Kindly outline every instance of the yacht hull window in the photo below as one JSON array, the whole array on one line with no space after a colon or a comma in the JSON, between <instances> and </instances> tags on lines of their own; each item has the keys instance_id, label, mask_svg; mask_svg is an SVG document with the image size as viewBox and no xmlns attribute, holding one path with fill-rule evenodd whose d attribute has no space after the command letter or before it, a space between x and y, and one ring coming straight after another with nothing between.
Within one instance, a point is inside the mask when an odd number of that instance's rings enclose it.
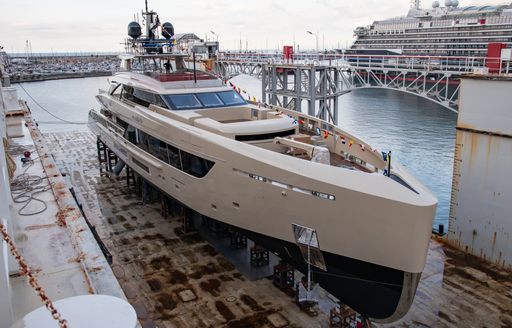
<instances>
[{"instance_id":1,"label":"yacht hull window","mask_svg":"<svg viewBox=\"0 0 512 328\"><path fill-rule=\"evenodd\" d=\"M153 104L164 108L168 108L167 104L163 100L160 95L149 92L132 87L127 85L123 85L122 93L121 94L121 98L125 99L145 107L149 107L149 105Z\"/></svg>"},{"instance_id":2,"label":"yacht hull window","mask_svg":"<svg viewBox=\"0 0 512 328\"><path fill-rule=\"evenodd\" d=\"M211 161L179 149L156 138L141 130L136 129L128 124L124 134L125 138L142 150L157 158L163 162L172 166L192 176L199 178L205 177L213 167L215 163Z\"/></svg>"}]
</instances>

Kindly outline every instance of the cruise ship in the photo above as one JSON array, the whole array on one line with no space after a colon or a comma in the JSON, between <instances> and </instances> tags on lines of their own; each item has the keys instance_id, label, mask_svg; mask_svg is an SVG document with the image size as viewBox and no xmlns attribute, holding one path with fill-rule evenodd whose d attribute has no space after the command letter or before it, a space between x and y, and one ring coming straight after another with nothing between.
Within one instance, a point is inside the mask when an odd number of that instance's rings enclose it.
<instances>
[{"instance_id":1,"label":"cruise ship","mask_svg":"<svg viewBox=\"0 0 512 328\"><path fill-rule=\"evenodd\" d=\"M488 43L499 43L506 47L512 47L512 4L459 7L459 0L446 0L443 8L437 0L433 2L431 8L420 8L420 0L415 0L411 8L406 16L398 17L374 22L368 26L357 27L354 32L356 40L347 52L351 54L388 55L398 54L405 55L414 55L474 57L483 57L487 55Z\"/></svg>"},{"instance_id":2,"label":"cruise ship","mask_svg":"<svg viewBox=\"0 0 512 328\"><path fill-rule=\"evenodd\" d=\"M122 55L125 70L110 77L110 88L97 96L101 108L89 112L89 126L99 139L118 156L121 161L149 183L185 206L206 217L217 220L269 250L308 276L330 293L366 317L385 322L392 322L404 316L411 306L421 274L424 268L437 201L432 193L387 154L381 152L359 138L321 119L291 110L249 102L222 80L206 72L186 68L184 55L173 52L154 51L160 41L141 38L152 47L139 52L137 56ZM148 60L157 69L138 71L130 70L130 61ZM136 45L140 32L137 24L130 24L130 34L137 37L131 40Z\"/></svg>"}]
</instances>

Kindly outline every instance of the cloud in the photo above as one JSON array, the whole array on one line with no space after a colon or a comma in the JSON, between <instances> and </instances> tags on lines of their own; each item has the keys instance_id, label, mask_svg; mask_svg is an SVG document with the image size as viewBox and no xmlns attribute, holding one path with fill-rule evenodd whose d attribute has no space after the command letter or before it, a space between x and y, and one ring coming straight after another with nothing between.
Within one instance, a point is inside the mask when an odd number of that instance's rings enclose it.
<instances>
[{"instance_id":1,"label":"cloud","mask_svg":"<svg viewBox=\"0 0 512 328\"><path fill-rule=\"evenodd\" d=\"M306 30L319 31L321 45L324 38L327 47L352 44L354 27L370 24L374 21L406 14L409 8L409 0L355 0L351 1L329 0L285 0L275 1L269 0L247 1L217 0L170 1L166 0L149 0L149 7L159 12L161 21L172 21L177 32L193 32L203 38L207 35L213 39L210 29L220 35L221 46L225 48L237 48L241 33L244 45L247 38L250 48L264 48L267 43L273 48L286 44L300 44L302 48L315 48L315 38L307 34ZM19 0L15 1L4 1L0 15L0 41L8 51L23 50L27 39L32 41L34 51L67 51L70 46L76 50L97 51L123 50L120 44L126 36L126 25L142 8L144 2L140 0L96 0L80 1L58 0ZM491 0L478 0L471 3L482 4ZM461 5L470 5L465 0ZM428 6L429 2L424 2L424 6Z\"/></svg>"}]
</instances>

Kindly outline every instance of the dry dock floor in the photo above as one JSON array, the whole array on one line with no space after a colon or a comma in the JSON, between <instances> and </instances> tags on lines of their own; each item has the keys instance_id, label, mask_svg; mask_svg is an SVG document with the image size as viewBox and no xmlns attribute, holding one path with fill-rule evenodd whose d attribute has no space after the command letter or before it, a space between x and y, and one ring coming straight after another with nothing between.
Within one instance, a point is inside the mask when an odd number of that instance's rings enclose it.
<instances>
[{"instance_id":1,"label":"dry dock floor","mask_svg":"<svg viewBox=\"0 0 512 328\"><path fill-rule=\"evenodd\" d=\"M44 135L59 167L83 198L87 216L97 230L113 256L113 270L129 300L136 309L143 327L329 327L328 314L321 310L318 317L313 318L300 311L291 297L274 287L269 279L249 281L239 271L211 246L196 234L184 235L179 233L180 222L176 219L161 217L159 202L144 205L127 184L125 178L112 178L99 173L98 167L95 136L86 132L54 133ZM429 251L427 264L411 311L400 321L382 327L512 327L512 276L510 272L498 269L443 245L440 241L432 240Z\"/></svg>"}]
</instances>

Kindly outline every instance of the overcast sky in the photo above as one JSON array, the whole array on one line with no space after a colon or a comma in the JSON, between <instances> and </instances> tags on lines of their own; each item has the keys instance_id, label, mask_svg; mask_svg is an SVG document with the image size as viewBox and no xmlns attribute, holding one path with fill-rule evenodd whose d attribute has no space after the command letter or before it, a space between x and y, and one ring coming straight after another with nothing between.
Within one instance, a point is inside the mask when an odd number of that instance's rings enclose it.
<instances>
[{"instance_id":1,"label":"overcast sky","mask_svg":"<svg viewBox=\"0 0 512 328\"><path fill-rule=\"evenodd\" d=\"M325 39L325 48L350 45L353 40L353 31L356 26L369 25L372 21L406 14L410 5L409 0L281 0L277 1L265 0L149 0L149 8L158 12L161 22L168 21L173 23L176 33L193 32L202 38L214 38L210 31L212 30L220 36L219 40L223 49L238 49L241 33L244 50L248 39L249 49L264 49L268 41L269 48L273 49L284 44L293 45L294 40L302 48L315 48L315 37L306 33L307 29L319 33L319 44L321 48ZM120 44L126 36L127 24L133 20L134 13L140 12L144 5L144 0L0 0L0 44L9 52L25 52L25 40L30 40L33 52L86 51L119 51L124 50ZM491 0L460 0L461 5L488 4ZM424 7L430 7L432 1L423 1Z\"/></svg>"}]
</instances>

